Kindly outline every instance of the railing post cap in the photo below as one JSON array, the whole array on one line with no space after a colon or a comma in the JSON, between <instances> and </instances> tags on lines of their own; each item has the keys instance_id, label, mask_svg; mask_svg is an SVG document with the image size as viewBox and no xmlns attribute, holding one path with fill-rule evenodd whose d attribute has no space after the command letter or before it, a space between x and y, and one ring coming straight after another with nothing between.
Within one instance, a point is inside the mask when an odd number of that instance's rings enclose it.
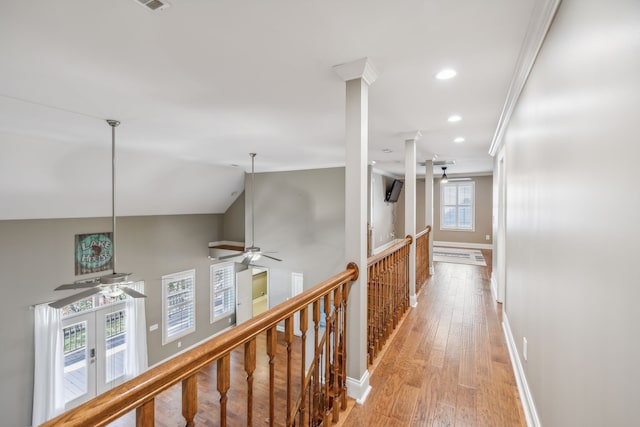
<instances>
[{"instance_id":1,"label":"railing post cap","mask_svg":"<svg viewBox=\"0 0 640 427\"><path fill-rule=\"evenodd\" d=\"M354 262L349 262L347 265L347 270L355 270L355 276L351 279L354 280L354 281L358 279L359 275L359 269L358 265Z\"/></svg>"}]
</instances>

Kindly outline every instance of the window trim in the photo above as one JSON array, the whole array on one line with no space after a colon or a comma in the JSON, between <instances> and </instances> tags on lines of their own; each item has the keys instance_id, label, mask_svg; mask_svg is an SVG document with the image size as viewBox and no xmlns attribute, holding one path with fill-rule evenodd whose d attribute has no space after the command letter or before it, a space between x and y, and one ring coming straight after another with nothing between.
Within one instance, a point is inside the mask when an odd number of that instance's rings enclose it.
<instances>
[{"instance_id":1,"label":"window trim","mask_svg":"<svg viewBox=\"0 0 640 427\"><path fill-rule=\"evenodd\" d=\"M196 269L192 269L176 273L162 276L161 280L162 286L162 345L165 345L196 331ZM192 325L185 329L169 336L168 331L168 285L171 283L190 278L192 281Z\"/></svg>"},{"instance_id":2,"label":"window trim","mask_svg":"<svg viewBox=\"0 0 640 427\"><path fill-rule=\"evenodd\" d=\"M476 200L475 181L462 181L460 182L454 182L440 183L440 230L445 231L475 232L475 222ZM445 205L444 200L444 196L445 188L450 187L456 187L456 212L459 206L466 206L458 204L458 188L461 186L466 186L468 185L472 186L472 198L471 205L472 215L471 228L462 228L458 226L458 218L456 218L456 226L450 227L444 225L444 217L445 207L451 207L455 205Z\"/></svg>"},{"instance_id":3,"label":"window trim","mask_svg":"<svg viewBox=\"0 0 640 427\"><path fill-rule=\"evenodd\" d=\"M210 267L210 302L209 306L210 310L210 323L212 324L235 314L235 307L237 295L236 294L235 263L231 262L222 263L212 264ZM228 268L231 267L233 271L233 282L230 286L223 288L224 290L231 289L233 294L233 300L231 303L231 309L216 317L214 306L215 298L218 293L214 290L215 286L214 280L215 276L215 270L223 268Z\"/></svg>"}]
</instances>

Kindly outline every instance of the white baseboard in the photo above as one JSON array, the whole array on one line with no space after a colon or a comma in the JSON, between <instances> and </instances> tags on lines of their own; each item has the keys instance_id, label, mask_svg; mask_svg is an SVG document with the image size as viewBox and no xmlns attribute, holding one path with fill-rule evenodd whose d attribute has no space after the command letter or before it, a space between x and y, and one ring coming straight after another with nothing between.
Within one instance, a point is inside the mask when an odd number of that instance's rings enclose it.
<instances>
[{"instance_id":1,"label":"white baseboard","mask_svg":"<svg viewBox=\"0 0 640 427\"><path fill-rule=\"evenodd\" d=\"M503 311L503 331L505 336L510 357L514 371L518 389L521 399L528 427L540 427L541 425L535 406L532 395L527 382L523 367L518 354L515 342L508 320L507 314Z\"/></svg>"},{"instance_id":2,"label":"white baseboard","mask_svg":"<svg viewBox=\"0 0 640 427\"><path fill-rule=\"evenodd\" d=\"M364 374L362 376L359 380L347 376L346 385L347 383L347 395L352 398L355 399L358 404L363 404L371 391L371 387L369 383L369 371L365 370Z\"/></svg>"},{"instance_id":3,"label":"white baseboard","mask_svg":"<svg viewBox=\"0 0 640 427\"><path fill-rule=\"evenodd\" d=\"M491 292L493 297L495 301L498 301L497 292L497 280L495 276L493 271L492 270L490 281Z\"/></svg>"},{"instance_id":4,"label":"white baseboard","mask_svg":"<svg viewBox=\"0 0 640 427\"><path fill-rule=\"evenodd\" d=\"M434 241L434 246L449 247L461 248L476 249L487 249L491 250L494 246L490 244L468 243L460 242Z\"/></svg>"},{"instance_id":5,"label":"white baseboard","mask_svg":"<svg viewBox=\"0 0 640 427\"><path fill-rule=\"evenodd\" d=\"M435 274L435 270L432 262L432 265L429 266L429 274L431 275Z\"/></svg>"}]
</instances>

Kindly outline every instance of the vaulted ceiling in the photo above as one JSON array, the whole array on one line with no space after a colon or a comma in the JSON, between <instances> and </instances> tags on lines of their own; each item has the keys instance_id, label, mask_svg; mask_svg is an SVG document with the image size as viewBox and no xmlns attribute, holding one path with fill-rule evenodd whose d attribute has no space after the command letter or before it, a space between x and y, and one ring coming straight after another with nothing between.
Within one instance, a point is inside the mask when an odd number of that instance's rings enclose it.
<instances>
[{"instance_id":1,"label":"vaulted ceiling","mask_svg":"<svg viewBox=\"0 0 640 427\"><path fill-rule=\"evenodd\" d=\"M51 2L20 0L0 3L0 219L110 216L111 177L110 129L103 119L112 118L123 122L117 129L117 215L134 215L224 212L244 186L244 172L250 170L249 152L257 152L256 171L272 171L344 166L344 84L331 67L367 56L381 73L369 93L370 116L369 157L381 170L403 174L403 133L421 129L423 136L418 143L419 159L457 160L448 173L490 172L493 164L487 152L501 112L535 0L384 1L380 0L281 0L259 1L217 0L169 0L171 7L153 13L132 0L96 1L74 0ZM446 66L458 70L456 78L437 81L433 75ZM452 113L463 117L457 124L446 121ZM464 143L453 143L455 137L464 137Z\"/></svg>"}]
</instances>

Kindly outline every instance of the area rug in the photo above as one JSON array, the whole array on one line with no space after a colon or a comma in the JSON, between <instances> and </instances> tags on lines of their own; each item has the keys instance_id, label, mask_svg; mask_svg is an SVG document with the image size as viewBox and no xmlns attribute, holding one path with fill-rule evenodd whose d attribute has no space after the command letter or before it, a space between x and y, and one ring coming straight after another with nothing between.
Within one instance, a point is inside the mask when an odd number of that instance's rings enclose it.
<instances>
[{"instance_id":1,"label":"area rug","mask_svg":"<svg viewBox=\"0 0 640 427\"><path fill-rule=\"evenodd\" d=\"M451 248L439 247L434 247L434 261L481 266L487 266L481 250Z\"/></svg>"}]
</instances>

